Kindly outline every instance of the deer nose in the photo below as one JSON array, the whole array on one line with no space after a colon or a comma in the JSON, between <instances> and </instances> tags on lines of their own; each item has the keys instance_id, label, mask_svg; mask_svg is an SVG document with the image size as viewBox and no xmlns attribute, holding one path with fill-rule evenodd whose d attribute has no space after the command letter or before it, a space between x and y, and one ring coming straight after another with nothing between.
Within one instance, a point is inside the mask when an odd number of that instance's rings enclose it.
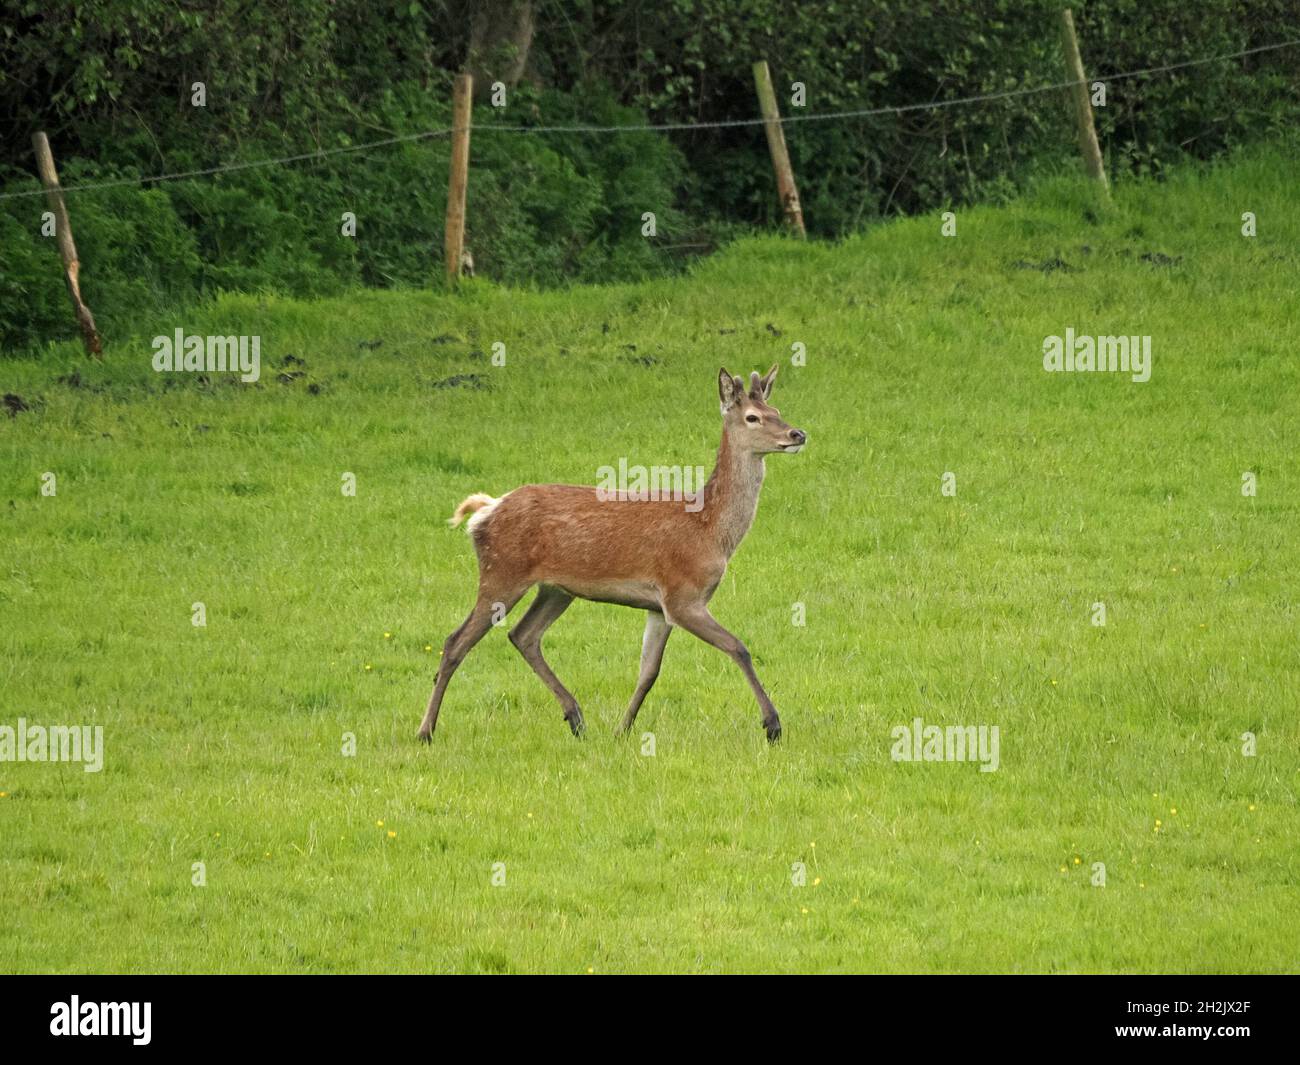
<instances>
[{"instance_id":1,"label":"deer nose","mask_svg":"<svg viewBox=\"0 0 1300 1065\"><path fill-rule=\"evenodd\" d=\"M800 445L804 444L807 440L807 436L805 432L799 429L791 429L789 434L793 442Z\"/></svg>"}]
</instances>

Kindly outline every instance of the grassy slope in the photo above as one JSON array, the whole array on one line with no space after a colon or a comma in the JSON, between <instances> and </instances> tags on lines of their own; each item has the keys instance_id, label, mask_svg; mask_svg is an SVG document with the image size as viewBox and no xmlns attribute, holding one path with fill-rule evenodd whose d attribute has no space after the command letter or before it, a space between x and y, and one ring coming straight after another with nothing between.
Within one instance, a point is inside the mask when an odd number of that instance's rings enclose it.
<instances>
[{"instance_id":1,"label":"grassy slope","mask_svg":"<svg viewBox=\"0 0 1300 1065\"><path fill-rule=\"evenodd\" d=\"M3 363L3 384L36 408L1 423L0 722L96 722L106 727L107 769L0 763L0 970L625 970L1154 971L1294 969L1297 932L1297 424L1294 297L1300 240L1290 163L1263 158L1161 185L1121 188L1112 220L1088 224L1079 190L1061 184L1014 208L962 212L957 239L941 239L935 216L889 226L836 247L745 241L679 281L558 293L372 294L315 305L235 297L157 328L262 334L264 358L305 357L307 377L248 388L183 382L165 391L143 342L115 345L76 389L54 379L80 361L69 347L44 363ZM773 457L756 524L713 602L717 617L745 637L786 724L786 743L768 750L740 673L718 653L677 632L639 724L658 737L655 757L610 736L635 681L641 614L577 603L547 636L548 658L583 703L592 734L575 743L552 699L499 632L491 632L454 679L432 749L413 743L442 641L472 600L471 547L441 522L463 495L541 479L591 483L606 462L711 464L717 433L716 368L759 369L785 361L774 401L812 437L803 455ZM1153 380L1043 373L1041 342L1064 331L1153 335ZM918 715L931 724L999 724L1003 768L891 762L889 729ZM487 389L433 389L435 380L478 372ZM505 368L470 355L505 342ZM1259 237L1239 236L1242 211L1258 212ZM1071 272L1015 268L1061 256ZM792 341L807 344L807 367L787 365ZM1243 470L1258 473L1258 498L1240 495ZM44 470L58 473L57 497L37 493ZM1239 736L1258 733L1259 756L1242 757ZM1106 628L1088 623L1094 600L1108 604ZM207 603L208 627L190 626L193 601ZM357 473L357 497L340 495L341 472ZM956 498L939 494L944 471L958 475ZM345 730L358 737L356 758L339 756ZM191 863L202 860L209 886L191 887ZM1105 890L1088 885L1096 861L1107 865ZM808 863L808 887L789 880L796 861ZM507 863L507 886L489 884L496 861ZM807 626L791 625L792 603L806 603Z\"/></svg>"}]
</instances>

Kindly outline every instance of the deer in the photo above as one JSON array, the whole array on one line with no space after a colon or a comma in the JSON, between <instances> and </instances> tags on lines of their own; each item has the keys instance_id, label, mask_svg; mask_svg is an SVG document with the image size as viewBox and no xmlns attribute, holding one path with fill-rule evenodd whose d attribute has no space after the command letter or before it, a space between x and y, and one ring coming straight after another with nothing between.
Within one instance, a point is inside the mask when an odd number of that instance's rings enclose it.
<instances>
[{"instance_id":1,"label":"deer","mask_svg":"<svg viewBox=\"0 0 1300 1065\"><path fill-rule=\"evenodd\" d=\"M480 492L463 499L447 522L456 528L464 519L480 568L477 598L467 618L446 640L418 739L430 743L450 679L471 649L536 585L538 593L508 638L558 701L573 735L583 737L586 725L578 702L551 669L540 650L544 634L576 598L644 610L646 617L637 685L617 732L627 734L658 676L668 638L675 627L683 629L729 656L741 670L757 701L768 742L777 743L783 733L779 715L756 673L747 646L714 618L708 607L733 555L755 520L767 454L801 452L808 439L805 431L790 426L769 402L778 367L774 365L763 378L753 371L748 384L722 367L717 378L723 428L715 468L691 507L670 499L644 499L568 484L528 484L497 498Z\"/></svg>"}]
</instances>

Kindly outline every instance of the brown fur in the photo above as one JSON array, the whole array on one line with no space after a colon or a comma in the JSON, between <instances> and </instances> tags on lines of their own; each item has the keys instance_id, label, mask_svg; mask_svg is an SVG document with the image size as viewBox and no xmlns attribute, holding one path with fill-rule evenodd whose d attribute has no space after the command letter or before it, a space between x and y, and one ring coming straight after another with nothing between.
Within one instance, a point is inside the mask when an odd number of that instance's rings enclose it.
<instances>
[{"instance_id":1,"label":"brown fur","mask_svg":"<svg viewBox=\"0 0 1300 1065\"><path fill-rule=\"evenodd\" d=\"M452 526L487 506L490 510L468 526L481 568L478 602L464 624L447 640L439 675L419 736L430 739L447 682L464 655L490 627L493 613L508 612L530 587L540 585L539 595L510 637L559 700L576 734L583 728L579 706L546 665L540 651L541 635L575 597L641 608L648 611L641 680L622 727L629 728L658 671L658 664L671 627L681 626L732 656L740 664L758 699L769 738L780 736L780 720L753 672L745 646L712 618L706 606L754 518L765 470L764 455L781 450L800 450L807 436L789 426L768 402L776 369L763 378L753 373L749 387L723 370L718 380L725 424L715 468L704 488L701 508L693 512L680 501L646 501L602 498L595 488L557 484L526 485L497 500L482 494L471 495L455 509Z\"/></svg>"}]
</instances>

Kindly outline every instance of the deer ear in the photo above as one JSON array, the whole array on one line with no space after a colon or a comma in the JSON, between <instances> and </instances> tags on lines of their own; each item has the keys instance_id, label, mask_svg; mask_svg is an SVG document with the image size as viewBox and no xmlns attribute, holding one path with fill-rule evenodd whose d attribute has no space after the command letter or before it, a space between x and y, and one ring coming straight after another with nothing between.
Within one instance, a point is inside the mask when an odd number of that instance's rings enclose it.
<instances>
[{"instance_id":1,"label":"deer ear","mask_svg":"<svg viewBox=\"0 0 1300 1065\"><path fill-rule=\"evenodd\" d=\"M718 378L719 396L723 413L735 405L743 389L739 378L734 377L724 368L720 369Z\"/></svg>"},{"instance_id":2,"label":"deer ear","mask_svg":"<svg viewBox=\"0 0 1300 1065\"><path fill-rule=\"evenodd\" d=\"M779 368L779 364L774 364L760 382L760 388L762 397L765 401L770 398L773 385Z\"/></svg>"}]
</instances>

